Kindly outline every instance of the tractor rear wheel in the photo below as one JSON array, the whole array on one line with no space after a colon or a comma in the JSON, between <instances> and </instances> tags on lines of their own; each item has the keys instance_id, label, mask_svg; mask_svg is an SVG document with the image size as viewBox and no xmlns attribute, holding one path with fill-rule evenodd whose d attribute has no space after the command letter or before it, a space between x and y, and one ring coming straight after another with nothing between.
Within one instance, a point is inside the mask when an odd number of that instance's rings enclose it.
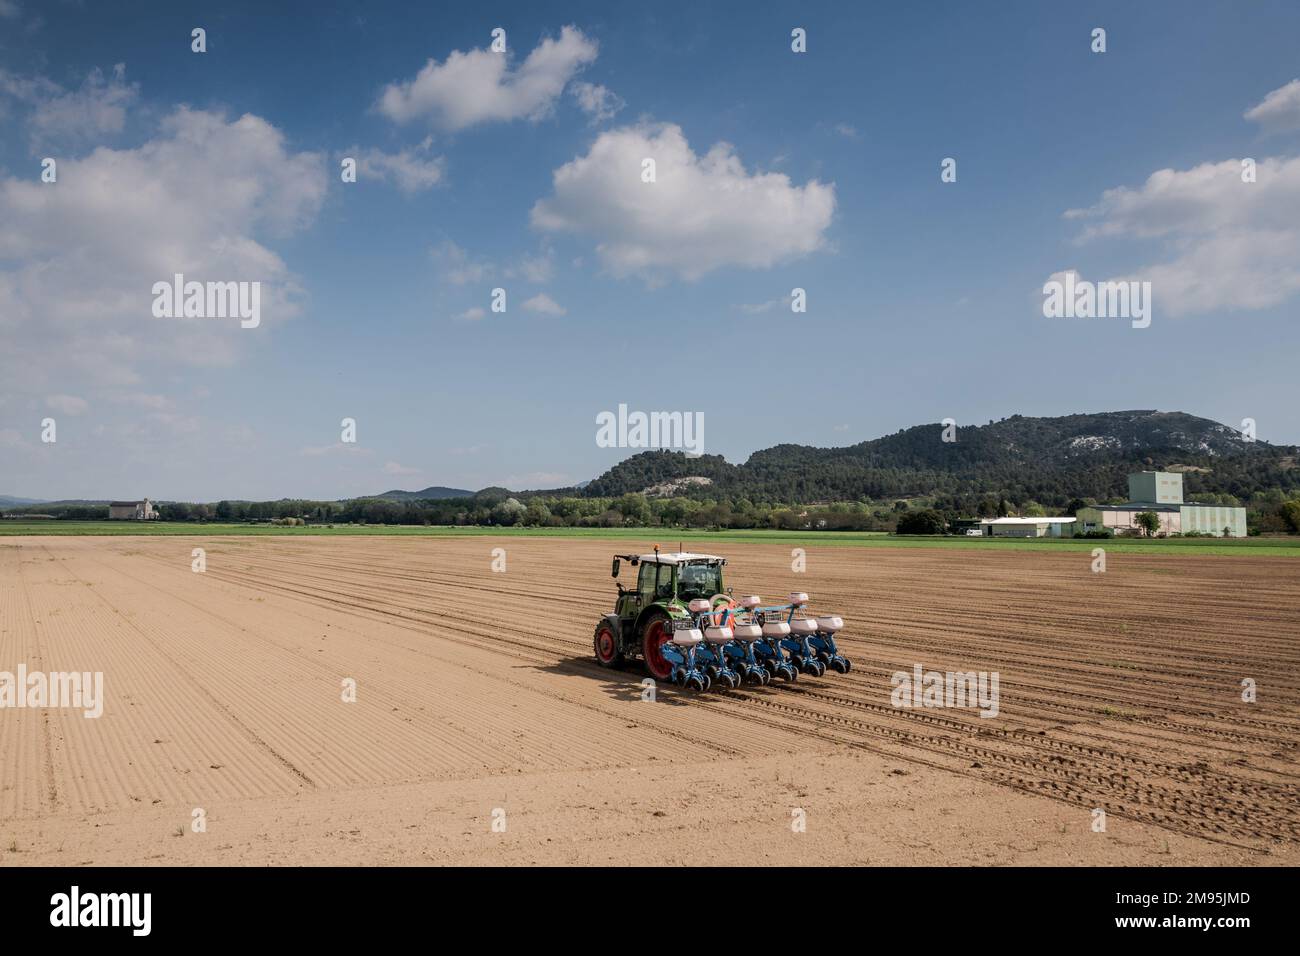
<instances>
[{"instance_id":1,"label":"tractor rear wheel","mask_svg":"<svg viewBox=\"0 0 1300 956\"><path fill-rule=\"evenodd\" d=\"M623 666L624 658L618 647L617 637L611 624L607 621L603 621L595 628L594 639L594 648L596 661L600 666L608 668L617 668Z\"/></svg>"},{"instance_id":2,"label":"tractor rear wheel","mask_svg":"<svg viewBox=\"0 0 1300 956\"><path fill-rule=\"evenodd\" d=\"M658 681L671 680L674 666L664 658L661 649L671 639L673 631L670 619L662 613L656 613L645 623L642 633L642 654L648 674Z\"/></svg>"}]
</instances>

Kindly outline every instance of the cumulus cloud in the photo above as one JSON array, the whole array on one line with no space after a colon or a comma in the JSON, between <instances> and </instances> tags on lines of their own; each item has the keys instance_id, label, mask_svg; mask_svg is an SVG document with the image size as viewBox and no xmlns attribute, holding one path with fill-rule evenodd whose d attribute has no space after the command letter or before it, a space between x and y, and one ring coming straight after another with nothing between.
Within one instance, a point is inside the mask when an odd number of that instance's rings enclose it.
<instances>
[{"instance_id":1,"label":"cumulus cloud","mask_svg":"<svg viewBox=\"0 0 1300 956\"><path fill-rule=\"evenodd\" d=\"M471 321L478 321L482 319L486 316L486 311L481 307L472 307L452 317L458 320Z\"/></svg>"},{"instance_id":2,"label":"cumulus cloud","mask_svg":"<svg viewBox=\"0 0 1300 956\"><path fill-rule=\"evenodd\" d=\"M523 302L523 310L548 315L561 316L567 314L567 309L557 303L549 296L544 293L540 293Z\"/></svg>"},{"instance_id":3,"label":"cumulus cloud","mask_svg":"<svg viewBox=\"0 0 1300 956\"><path fill-rule=\"evenodd\" d=\"M136 389L144 369L228 363L255 335L223 320L153 318L151 285L183 272L190 281L261 281L263 324L294 313L301 291L282 259L262 242L301 229L315 217L326 192L324 157L289 150L279 130L252 114L232 121L222 114L181 108L162 120L156 136L135 149L97 148L87 156L60 159L57 183L42 183L29 176L0 179L0 339L0 382L11 390L44 393L52 382L76 382L82 387Z\"/></svg>"},{"instance_id":4,"label":"cumulus cloud","mask_svg":"<svg viewBox=\"0 0 1300 956\"><path fill-rule=\"evenodd\" d=\"M1153 240L1165 247L1168 257L1117 279L1150 280L1156 307L1173 315L1199 313L1218 309L1251 310L1276 306L1300 292L1300 156L1260 159L1254 183L1242 181L1242 160L1234 159L1200 165L1187 170L1163 169L1152 174L1141 187L1109 189L1092 208L1067 210L1066 217L1084 224L1080 242L1119 238Z\"/></svg>"},{"instance_id":5,"label":"cumulus cloud","mask_svg":"<svg viewBox=\"0 0 1300 956\"><path fill-rule=\"evenodd\" d=\"M387 85L375 105L379 112L400 124L424 119L440 129L453 131L488 122L524 119L537 120L549 115L565 87L578 72L596 59L599 45L574 26L564 26L558 38L544 38L515 70L510 68L507 54L479 48L468 52L453 51L442 64L431 58L413 79Z\"/></svg>"},{"instance_id":6,"label":"cumulus cloud","mask_svg":"<svg viewBox=\"0 0 1300 956\"><path fill-rule=\"evenodd\" d=\"M1269 92L1261 102L1245 112L1244 118L1259 123L1267 129L1279 131L1283 130L1300 129L1300 77L1277 89Z\"/></svg>"},{"instance_id":7,"label":"cumulus cloud","mask_svg":"<svg viewBox=\"0 0 1300 956\"><path fill-rule=\"evenodd\" d=\"M1296 204L1300 197L1300 157L1258 160L1256 183L1242 182L1242 160L1230 159L1215 163L1204 163L1187 170L1162 169L1151 174L1139 188L1123 186L1105 191L1099 202L1088 208L1067 210L1065 218L1085 223L1082 240L1111 236L1134 236L1144 238L1173 237L1249 226L1283 228L1296 222Z\"/></svg>"},{"instance_id":8,"label":"cumulus cloud","mask_svg":"<svg viewBox=\"0 0 1300 956\"><path fill-rule=\"evenodd\" d=\"M654 282L670 274L693 280L722 267L764 268L820 250L835 210L835 186L814 180L797 187L785 174L748 172L729 144L717 143L702 157L693 151L679 127L673 124L641 124L601 133L587 153L553 171L553 196L537 201L532 210L532 224L543 231L581 234L593 237L602 263L615 276L637 275ZM656 182L642 182L642 161L648 157L656 161Z\"/></svg>"},{"instance_id":9,"label":"cumulus cloud","mask_svg":"<svg viewBox=\"0 0 1300 956\"><path fill-rule=\"evenodd\" d=\"M125 64L114 65L111 75L107 77L97 68L91 71L78 89L68 91L45 77L23 78L0 69L0 93L20 103L30 111L28 122L29 139L33 149L52 143L78 142L121 132L124 127L127 111L139 96L138 85L126 83Z\"/></svg>"},{"instance_id":10,"label":"cumulus cloud","mask_svg":"<svg viewBox=\"0 0 1300 956\"><path fill-rule=\"evenodd\" d=\"M443 157L429 155L432 147L432 137L427 137L419 146L403 149L396 153L386 153L377 149L362 149L356 146L348 153L357 159L358 180L372 179L392 183L404 193L411 194L431 188L442 181L445 171L445 161Z\"/></svg>"},{"instance_id":11,"label":"cumulus cloud","mask_svg":"<svg viewBox=\"0 0 1300 956\"><path fill-rule=\"evenodd\" d=\"M605 86L583 81L577 81L570 85L570 92L575 98L580 109L589 116L592 124L603 122L615 116L625 105L624 101Z\"/></svg>"}]
</instances>

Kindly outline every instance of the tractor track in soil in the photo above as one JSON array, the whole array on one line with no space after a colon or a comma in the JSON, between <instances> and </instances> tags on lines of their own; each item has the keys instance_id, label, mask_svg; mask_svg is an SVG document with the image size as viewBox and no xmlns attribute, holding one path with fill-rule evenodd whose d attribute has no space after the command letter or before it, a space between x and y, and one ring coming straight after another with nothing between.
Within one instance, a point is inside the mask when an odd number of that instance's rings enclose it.
<instances>
[{"instance_id":1,"label":"tractor track in soil","mask_svg":"<svg viewBox=\"0 0 1300 956\"><path fill-rule=\"evenodd\" d=\"M605 671L591 660L591 630L612 602L607 556L624 543L554 539L382 539L131 538L11 544L0 550L0 567L16 571L7 589L23 601L0 611L0 649L18 633L29 661L47 659L44 644L78 646L111 628L106 660L117 666L144 649L148 671L121 678L192 741L213 730L235 779L220 776L224 795L249 797L435 779L470 779L517 765L542 769L636 766L645 761L741 760L768 754L857 750L1222 844L1254 850L1300 844L1300 681L1300 566L1283 559L1114 556L1105 590L1076 556L891 551L864 556L853 549L809 550L809 574L794 576L781 546L729 545L728 584L772 597L797 586L847 619L841 645L855 663L853 673L696 695L661 687L662 707L627 706L641 691L639 670ZM162 715L130 710L125 738L100 741L72 720L47 715L42 757L34 765L30 741L0 759L7 776L41 770L48 792L0 787L0 818L131 806L154 774L164 779L153 802L194 799L224 765L203 754L189 761L142 745ZM987 721L971 710L899 710L890 705L890 674L916 664L928 670L999 670L1002 676L1000 715ZM344 720L316 698L287 710L295 696L336 685L340 674L356 674L367 704L365 720ZM106 753L112 779L65 787L69 761L86 752ZM287 701L258 701L239 660L260 659ZM489 550L502 543L509 551L509 572L489 571ZM1238 700L1242 675L1259 681L1261 704ZM191 574L189 548L207 548L207 573ZM62 621L50 617L61 594L80 594ZM537 728L510 711L547 713ZM376 739L403 745L365 749ZM260 749L270 765L244 752Z\"/></svg>"}]
</instances>

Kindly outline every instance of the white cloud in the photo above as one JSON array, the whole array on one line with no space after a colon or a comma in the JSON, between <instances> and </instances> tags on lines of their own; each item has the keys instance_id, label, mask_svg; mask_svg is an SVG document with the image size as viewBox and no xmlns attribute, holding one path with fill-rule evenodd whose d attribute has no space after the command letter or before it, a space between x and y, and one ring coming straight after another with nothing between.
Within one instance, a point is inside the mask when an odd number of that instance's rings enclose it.
<instances>
[{"instance_id":1,"label":"white cloud","mask_svg":"<svg viewBox=\"0 0 1300 956\"><path fill-rule=\"evenodd\" d=\"M1142 186L1135 188L1124 186L1105 191L1098 203L1088 208L1067 210L1065 218L1085 222L1082 240L1114 236L1149 238L1172 237L1250 226L1283 228L1296 222L1296 205L1300 200L1300 158L1260 159L1257 164L1257 183L1242 182L1242 161L1235 159L1199 165L1187 170L1162 169L1151 174Z\"/></svg>"},{"instance_id":2,"label":"white cloud","mask_svg":"<svg viewBox=\"0 0 1300 956\"><path fill-rule=\"evenodd\" d=\"M1276 306L1300 292L1300 156L1259 159L1256 183L1242 182L1242 161L1235 159L1203 164L1187 170L1164 169L1153 173L1141 187L1108 189L1094 207L1066 211L1066 218L1086 223L1079 241L1120 238L1153 240L1163 245L1170 257L1115 279L1150 281L1156 309L1174 315L1206 312L1219 309L1250 310Z\"/></svg>"},{"instance_id":3,"label":"white cloud","mask_svg":"<svg viewBox=\"0 0 1300 956\"><path fill-rule=\"evenodd\" d=\"M11 19L17 19L21 14L21 7L13 0L0 0L0 18Z\"/></svg>"},{"instance_id":4,"label":"white cloud","mask_svg":"<svg viewBox=\"0 0 1300 956\"><path fill-rule=\"evenodd\" d=\"M139 96L139 85L126 83L124 63L114 65L111 76L107 78L99 68L92 70L77 91L68 91L46 78L20 78L0 68L0 93L18 101L29 109L28 131L32 149L51 143L76 142L121 132L124 126L127 110Z\"/></svg>"},{"instance_id":5,"label":"white cloud","mask_svg":"<svg viewBox=\"0 0 1300 956\"><path fill-rule=\"evenodd\" d=\"M386 86L375 106L387 118L402 124L423 119L442 129L455 131L486 122L526 119L537 120L549 115L566 85L582 68L597 59L598 45L573 26L564 26L558 38L544 38L517 69L509 69L508 55L484 49L452 52L442 64L431 58L413 79Z\"/></svg>"},{"instance_id":6,"label":"white cloud","mask_svg":"<svg viewBox=\"0 0 1300 956\"><path fill-rule=\"evenodd\" d=\"M533 297L525 301L522 306L524 310L548 315L561 316L567 314L567 309L557 303L549 296L544 293L539 293Z\"/></svg>"},{"instance_id":7,"label":"white cloud","mask_svg":"<svg viewBox=\"0 0 1300 956\"><path fill-rule=\"evenodd\" d=\"M467 252L453 241L447 240L430 250L430 255L446 279L456 285L462 285L473 282L481 282L493 269L491 263L481 260L472 259Z\"/></svg>"},{"instance_id":8,"label":"white cloud","mask_svg":"<svg viewBox=\"0 0 1300 956\"><path fill-rule=\"evenodd\" d=\"M428 156L432 145L432 137L427 137L419 146L404 149L392 154L376 149L365 149L355 148L349 153L357 158L358 180L372 179L393 183L404 193L411 194L431 188L441 181L445 173L445 161L443 157Z\"/></svg>"},{"instance_id":9,"label":"white cloud","mask_svg":"<svg viewBox=\"0 0 1300 956\"><path fill-rule=\"evenodd\" d=\"M0 388L43 395L52 389L137 389L145 373L180 365L226 365L259 335L239 328L239 322L157 319L152 316L152 285L181 272L191 279L261 281L263 325L292 314L301 291L280 257L261 243L265 236L287 235L313 220L327 189L325 164L318 154L290 152L277 128L251 114L232 121L220 114L180 108L162 121L155 137L135 149L98 148L82 158L71 155L59 160L57 184L42 183L27 175L0 179L0 339Z\"/></svg>"},{"instance_id":10,"label":"white cloud","mask_svg":"<svg viewBox=\"0 0 1300 956\"><path fill-rule=\"evenodd\" d=\"M430 249L429 254L443 278L457 286L483 282L494 276L501 276L507 279L521 279L536 284L544 284L552 278L555 266L553 249L548 247L536 255L524 254L513 264L500 267L492 261L475 257L451 240L445 240L437 246Z\"/></svg>"},{"instance_id":11,"label":"white cloud","mask_svg":"<svg viewBox=\"0 0 1300 956\"><path fill-rule=\"evenodd\" d=\"M507 271L510 278L519 277L536 284L544 284L552 278L554 270L554 253L552 249L548 249L536 256L524 255L516 266Z\"/></svg>"},{"instance_id":12,"label":"white cloud","mask_svg":"<svg viewBox=\"0 0 1300 956\"><path fill-rule=\"evenodd\" d=\"M835 209L835 187L815 181L796 187L784 173L748 173L730 145L718 142L703 157L695 154L676 124L642 124L601 133L588 153L553 171L553 196L536 202L531 214L534 227L544 230L593 235L601 262L616 276L638 275L653 282L670 273L693 280L726 265L762 269L821 249ZM642 182L642 159L656 160L656 183Z\"/></svg>"},{"instance_id":13,"label":"white cloud","mask_svg":"<svg viewBox=\"0 0 1300 956\"><path fill-rule=\"evenodd\" d=\"M472 307L452 317L458 320L477 321L483 319L486 315L486 311L481 307Z\"/></svg>"},{"instance_id":14,"label":"white cloud","mask_svg":"<svg viewBox=\"0 0 1300 956\"><path fill-rule=\"evenodd\" d=\"M603 122L615 116L625 105L624 101L605 86L584 81L578 81L570 84L570 92L575 98L581 110L589 116L592 124Z\"/></svg>"},{"instance_id":15,"label":"white cloud","mask_svg":"<svg viewBox=\"0 0 1300 956\"><path fill-rule=\"evenodd\" d=\"M840 135L846 138L854 140L860 139L860 132L852 125L841 121L834 126L834 130Z\"/></svg>"},{"instance_id":16,"label":"white cloud","mask_svg":"<svg viewBox=\"0 0 1300 956\"><path fill-rule=\"evenodd\" d=\"M1256 122L1268 129L1279 130L1300 129L1300 77L1269 93L1261 102L1245 112L1244 118Z\"/></svg>"},{"instance_id":17,"label":"white cloud","mask_svg":"<svg viewBox=\"0 0 1300 956\"><path fill-rule=\"evenodd\" d=\"M89 403L81 397L64 394L55 394L47 397L46 402L48 407L62 414L75 416L83 414L89 407Z\"/></svg>"}]
</instances>

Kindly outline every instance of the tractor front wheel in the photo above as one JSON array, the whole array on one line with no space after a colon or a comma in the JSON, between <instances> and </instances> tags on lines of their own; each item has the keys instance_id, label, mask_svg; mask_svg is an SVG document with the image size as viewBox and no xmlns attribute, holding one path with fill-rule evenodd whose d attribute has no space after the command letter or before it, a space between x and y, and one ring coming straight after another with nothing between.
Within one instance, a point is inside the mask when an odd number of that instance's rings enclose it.
<instances>
[{"instance_id":1,"label":"tractor front wheel","mask_svg":"<svg viewBox=\"0 0 1300 956\"><path fill-rule=\"evenodd\" d=\"M608 668L617 668L623 665L623 654L619 651L617 637L611 624L607 621L603 621L597 627L594 634L594 648L596 661L600 666Z\"/></svg>"}]
</instances>

